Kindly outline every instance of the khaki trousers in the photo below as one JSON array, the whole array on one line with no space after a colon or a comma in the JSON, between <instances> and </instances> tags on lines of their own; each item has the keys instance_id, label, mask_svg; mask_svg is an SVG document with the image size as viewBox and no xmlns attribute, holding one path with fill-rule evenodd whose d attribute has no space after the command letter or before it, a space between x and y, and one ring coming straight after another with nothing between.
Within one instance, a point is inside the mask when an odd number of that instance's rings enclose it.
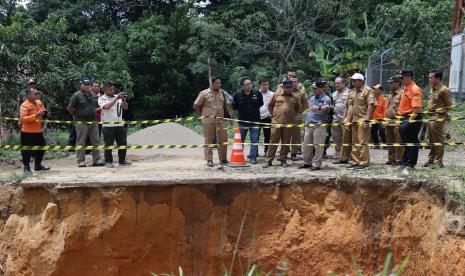
<instances>
[{"instance_id":1,"label":"khaki trousers","mask_svg":"<svg viewBox=\"0 0 465 276\"><path fill-rule=\"evenodd\" d=\"M368 144L370 141L370 137L371 131L370 126L366 125L352 124L352 144ZM369 147L365 145L363 146L353 146L351 155L354 162L356 164L364 166L369 165L370 163Z\"/></svg>"},{"instance_id":2,"label":"khaki trousers","mask_svg":"<svg viewBox=\"0 0 465 276\"><path fill-rule=\"evenodd\" d=\"M397 143L401 143L401 140L400 131L398 126L385 126L386 140L387 144ZM402 162L402 160L404 152L404 147L388 147L388 160L392 163L397 163Z\"/></svg>"},{"instance_id":3,"label":"khaki trousers","mask_svg":"<svg viewBox=\"0 0 465 276\"><path fill-rule=\"evenodd\" d=\"M99 130L97 124L75 124L75 126L77 137L76 142L76 146L86 146L87 137L89 137L90 142L91 146L99 146L100 142L99 137ZM77 160L78 163L85 162L85 154L86 150L76 150ZM94 164L100 161L100 153L98 149L93 149L92 152L93 162Z\"/></svg>"},{"instance_id":4,"label":"khaki trousers","mask_svg":"<svg viewBox=\"0 0 465 276\"><path fill-rule=\"evenodd\" d=\"M281 142L283 144L289 144L291 140L291 136L292 128L272 128L271 131L270 144L277 144ZM270 162L274 160L276 153L277 149L277 145L270 145L268 149L267 156L267 161ZM280 156L280 160L286 160L289 152L289 146L287 145L281 145Z\"/></svg>"},{"instance_id":5,"label":"khaki trousers","mask_svg":"<svg viewBox=\"0 0 465 276\"><path fill-rule=\"evenodd\" d=\"M224 122L220 121L219 123L202 123L203 131L205 139L205 144L216 144L217 142L221 144L219 150L221 160L227 160L227 145L222 144L228 141L228 137ZM204 148L204 154L205 160L213 160L213 148ZM218 135L219 137L218 141L216 140L217 132L218 127Z\"/></svg>"},{"instance_id":6,"label":"khaki trousers","mask_svg":"<svg viewBox=\"0 0 465 276\"><path fill-rule=\"evenodd\" d=\"M446 121L428 121L428 137L430 143L445 143L445 127ZM444 149L444 145L440 146L432 146L428 158L428 162L432 164L443 164Z\"/></svg>"},{"instance_id":7,"label":"khaki trousers","mask_svg":"<svg viewBox=\"0 0 465 276\"><path fill-rule=\"evenodd\" d=\"M352 144L352 126L350 125L348 126L343 126L342 143L343 144ZM343 146L342 144L341 149L339 160L345 162L349 161L349 159L351 155L352 147L350 146Z\"/></svg>"},{"instance_id":8,"label":"khaki trousers","mask_svg":"<svg viewBox=\"0 0 465 276\"><path fill-rule=\"evenodd\" d=\"M327 134L327 128L324 126L315 126L313 127L306 127L303 148L303 158L305 164L320 168L322 166L324 147L317 144L324 144Z\"/></svg>"}]
</instances>

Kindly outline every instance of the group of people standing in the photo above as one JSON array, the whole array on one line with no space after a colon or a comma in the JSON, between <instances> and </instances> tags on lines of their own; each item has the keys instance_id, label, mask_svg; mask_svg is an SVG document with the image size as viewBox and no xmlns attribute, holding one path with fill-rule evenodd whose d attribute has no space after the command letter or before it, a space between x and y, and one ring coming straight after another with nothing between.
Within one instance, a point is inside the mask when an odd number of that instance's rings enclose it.
<instances>
[{"instance_id":1,"label":"group of people standing","mask_svg":"<svg viewBox=\"0 0 465 276\"><path fill-rule=\"evenodd\" d=\"M266 167L272 166L279 144L281 145L279 156L280 166L288 167L288 155L291 151L291 160L295 161L302 148L304 162L299 169L321 170L327 146L332 141L335 145L335 164L348 164L347 170L364 170L370 166L369 144L371 140L377 145L381 141L388 144L387 165L399 166L405 172L416 166L419 152L419 134L424 114L428 116L428 135L430 143L444 143L448 111L452 108L453 104L449 90L442 82L443 74L440 70L433 70L428 74L431 86L426 112L423 111L423 90L415 83L413 71L405 69L387 81L390 91L387 100L383 95L383 87L379 84L369 88L365 83L365 77L357 72L350 77L351 89L347 88L345 80L341 77L334 79L335 91L331 94L327 81L318 78L312 85L312 95L308 95L304 86L300 83L295 70L289 70L286 77L273 93L269 90L270 82L268 78L260 78L258 90L254 90L252 80L247 77L240 78L241 89L231 98L221 87L221 79L217 77L212 78L212 87L199 93L193 108L204 116L213 116L217 118L204 118L202 122L206 144L220 143L221 162L227 163L226 147L225 143L228 139L226 129L227 121L223 120L225 114L233 114L228 109L230 105L238 114L238 124L241 131L242 143L249 132L251 145L248 157L252 164L257 164L258 146L261 130L264 134ZM423 166L428 167L443 168L444 145L432 145L428 162ZM272 124L294 124L298 125L304 123L305 127L303 143L300 128L277 127ZM213 166L212 149L207 147L204 154L208 166ZM396 145L401 143L413 143L414 146Z\"/></svg>"},{"instance_id":2,"label":"group of people standing","mask_svg":"<svg viewBox=\"0 0 465 276\"><path fill-rule=\"evenodd\" d=\"M73 145L80 146L99 146L102 132L105 146L113 146L115 142L119 146L127 146L127 129L124 125L122 114L124 110L128 109L127 95L123 93L115 94L116 86L113 82L108 82L103 85L103 93L100 93L101 85L96 82L92 82L89 77L83 76L80 80L79 90L70 97L67 110L72 116L75 122L71 136L75 136ZM43 133L44 129L43 120L52 117L42 101L43 94L37 90L37 80L31 79L25 92L19 95L18 100L22 102L19 108L21 135L21 146L45 146L46 142ZM25 173L31 173L30 163L31 157L34 157L34 171L48 170L51 168L41 165L45 150L22 150L22 159ZM92 149L92 166L96 167L105 166L109 168L114 168L112 150L106 148L104 155L105 162L101 161L99 149ZM126 159L126 149L118 149L119 166L125 166L132 165ZM86 150L76 150L78 167L86 167L85 156ZM111 124L99 124L99 122L111 122Z\"/></svg>"}]
</instances>

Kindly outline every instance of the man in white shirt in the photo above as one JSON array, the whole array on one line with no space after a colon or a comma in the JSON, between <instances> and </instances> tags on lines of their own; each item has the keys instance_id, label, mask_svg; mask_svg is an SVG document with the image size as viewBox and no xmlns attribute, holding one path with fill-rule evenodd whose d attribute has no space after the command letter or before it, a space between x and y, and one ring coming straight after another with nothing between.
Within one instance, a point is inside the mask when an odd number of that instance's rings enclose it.
<instances>
[{"instance_id":1,"label":"man in white shirt","mask_svg":"<svg viewBox=\"0 0 465 276\"><path fill-rule=\"evenodd\" d=\"M269 90L269 80L267 77L263 77L259 80L259 84L260 88L259 89L262 94L264 104L260 108L260 122L263 123L270 124L271 122L271 115L268 107L274 93L273 92ZM267 144L269 143L270 139L271 128L267 125L262 125L262 127L260 128L263 132L264 136L264 143ZM264 154L264 156L266 156L268 149L268 145L265 145Z\"/></svg>"},{"instance_id":2,"label":"man in white shirt","mask_svg":"<svg viewBox=\"0 0 465 276\"><path fill-rule=\"evenodd\" d=\"M122 116L123 110L128 110L127 95L124 93L120 93L115 96L114 94L115 86L113 83L106 83L104 86L104 94L98 99L98 103L102 110L102 122L121 122L121 124L103 124L102 132L103 134L105 146L113 146L115 142L119 146L127 146L127 130L124 126ZM104 150L105 164L106 168L113 168L113 158L111 149ZM119 165L122 166L132 165L126 161L126 149L118 149Z\"/></svg>"}]
</instances>

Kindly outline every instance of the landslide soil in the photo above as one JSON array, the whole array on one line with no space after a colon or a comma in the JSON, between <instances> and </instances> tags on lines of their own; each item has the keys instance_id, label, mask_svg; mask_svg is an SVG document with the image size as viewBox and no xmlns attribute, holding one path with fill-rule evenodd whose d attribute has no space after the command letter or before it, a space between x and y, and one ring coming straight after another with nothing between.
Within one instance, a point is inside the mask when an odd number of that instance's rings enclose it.
<instances>
[{"instance_id":1,"label":"landslide soil","mask_svg":"<svg viewBox=\"0 0 465 276\"><path fill-rule=\"evenodd\" d=\"M326 275L329 270L340 274L354 271L350 261L352 254L366 274L379 270L389 249L393 252L394 263L399 264L411 251L412 259L407 270L407 275L465 275L465 242L462 216L454 215L454 204L447 200L443 190L427 183L399 180L370 179L349 177L334 178L314 177L269 177L219 181L215 183L207 179L193 179L196 184L182 180L168 183L157 182L134 185L108 185L104 187L44 185L4 186L0 187L0 274L11 275L148 275L152 272L160 273L176 271L180 265L187 275L219 275L222 267L230 268L235 244L239 240L237 255L233 268L233 275L243 275L249 263L255 263L261 271L273 272L281 261L287 262L289 275Z\"/></svg>"}]
</instances>

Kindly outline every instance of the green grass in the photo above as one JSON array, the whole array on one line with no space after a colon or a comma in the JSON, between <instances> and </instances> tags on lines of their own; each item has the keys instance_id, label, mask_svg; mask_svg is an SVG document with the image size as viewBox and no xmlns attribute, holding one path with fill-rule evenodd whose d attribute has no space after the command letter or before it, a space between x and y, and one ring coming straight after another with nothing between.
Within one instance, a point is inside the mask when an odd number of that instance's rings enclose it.
<instances>
[{"instance_id":1,"label":"green grass","mask_svg":"<svg viewBox=\"0 0 465 276\"><path fill-rule=\"evenodd\" d=\"M48 129L44 134L46 141L47 145L67 145L69 136L69 132L65 130L59 129ZM0 150L0 160L5 161L15 161L20 159L21 153L19 150ZM63 158L68 157L71 153L68 151L47 151L45 154L44 159L47 160L58 158ZM4 143L4 144L13 145L20 145L20 134L19 133L8 136Z\"/></svg>"}]
</instances>

